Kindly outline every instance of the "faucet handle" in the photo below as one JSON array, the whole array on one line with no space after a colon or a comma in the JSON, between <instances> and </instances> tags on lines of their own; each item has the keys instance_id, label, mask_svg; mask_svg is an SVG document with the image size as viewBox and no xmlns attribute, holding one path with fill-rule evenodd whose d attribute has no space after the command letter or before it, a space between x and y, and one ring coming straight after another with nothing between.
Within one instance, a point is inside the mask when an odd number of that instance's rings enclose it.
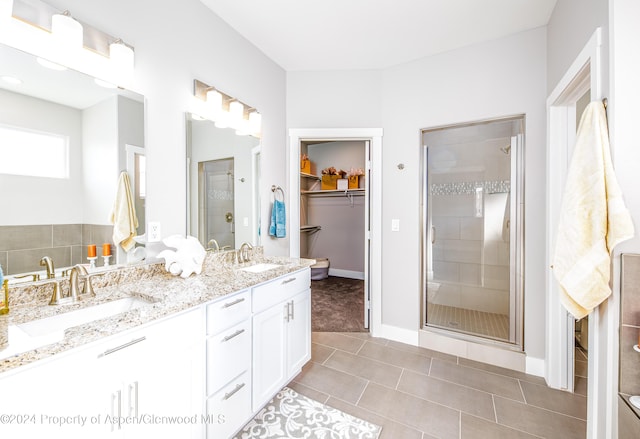
<instances>
[{"instance_id":1,"label":"faucet handle","mask_svg":"<svg viewBox=\"0 0 640 439\"><path fill-rule=\"evenodd\" d=\"M91 279L94 277L100 277L105 275L107 273L101 272L103 273L91 273L81 276L82 279L85 280L85 289L84 293L88 294L91 296L95 296L96 294L92 284Z\"/></svg>"},{"instance_id":2,"label":"faucet handle","mask_svg":"<svg viewBox=\"0 0 640 439\"><path fill-rule=\"evenodd\" d=\"M38 284L39 285L44 285L53 284L54 288L53 293L49 302L49 305L59 305L61 302L62 297L61 292L60 284L58 280L52 279L48 279Z\"/></svg>"},{"instance_id":3,"label":"faucet handle","mask_svg":"<svg viewBox=\"0 0 640 439\"><path fill-rule=\"evenodd\" d=\"M32 277L32 281L35 282L40 280L40 273L25 273L27 274L17 275L13 276L16 278L23 278Z\"/></svg>"}]
</instances>

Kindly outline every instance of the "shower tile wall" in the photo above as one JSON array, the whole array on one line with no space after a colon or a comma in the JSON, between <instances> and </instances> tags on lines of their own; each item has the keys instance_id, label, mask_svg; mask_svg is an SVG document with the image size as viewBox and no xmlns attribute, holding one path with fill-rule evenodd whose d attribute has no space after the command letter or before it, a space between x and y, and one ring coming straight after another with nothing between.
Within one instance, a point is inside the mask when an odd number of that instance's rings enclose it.
<instances>
[{"instance_id":1,"label":"shower tile wall","mask_svg":"<svg viewBox=\"0 0 640 439\"><path fill-rule=\"evenodd\" d=\"M635 351L633 347L638 344L640 333L640 255L632 254L623 254L622 258L621 299L620 357L619 390L623 401L619 401L620 431L619 437L639 437L635 435L623 435L621 430L640 432L640 409L633 408L627 403L629 396L640 395L640 352Z\"/></svg>"},{"instance_id":2,"label":"shower tile wall","mask_svg":"<svg viewBox=\"0 0 640 439\"><path fill-rule=\"evenodd\" d=\"M43 269L38 263L43 256L50 256L53 260L56 267L65 267L74 265L78 263L86 262L86 245L91 244L101 245L105 243L112 243L112 236L113 226L108 225L73 224L48 225L0 226L0 263L5 274L12 274L39 271ZM100 260L96 265L101 265Z\"/></svg>"},{"instance_id":3,"label":"shower tile wall","mask_svg":"<svg viewBox=\"0 0 640 439\"><path fill-rule=\"evenodd\" d=\"M473 195L432 195L432 223L436 231L436 240L433 246L433 282L440 285L430 298L432 303L500 314L509 314L509 242L486 239L484 217L476 218L474 210L475 201Z\"/></svg>"}]
</instances>

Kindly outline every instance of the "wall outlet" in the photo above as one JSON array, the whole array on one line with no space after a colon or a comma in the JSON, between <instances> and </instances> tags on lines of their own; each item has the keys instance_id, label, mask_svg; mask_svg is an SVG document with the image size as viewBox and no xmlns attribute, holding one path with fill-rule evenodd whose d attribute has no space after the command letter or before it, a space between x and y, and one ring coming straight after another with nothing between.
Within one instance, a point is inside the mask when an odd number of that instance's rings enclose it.
<instances>
[{"instance_id":1,"label":"wall outlet","mask_svg":"<svg viewBox=\"0 0 640 439\"><path fill-rule=\"evenodd\" d=\"M157 242L161 241L161 227L160 222L148 222L147 242Z\"/></svg>"},{"instance_id":2,"label":"wall outlet","mask_svg":"<svg viewBox=\"0 0 640 439\"><path fill-rule=\"evenodd\" d=\"M243 225L244 227L248 227L249 225L249 221L248 217L243 217Z\"/></svg>"},{"instance_id":3,"label":"wall outlet","mask_svg":"<svg viewBox=\"0 0 640 439\"><path fill-rule=\"evenodd\" d=\"M391 224L391 231L398 232L400 229L400 220L398 219L392 219Z\"/></svg>"}]
</instances>

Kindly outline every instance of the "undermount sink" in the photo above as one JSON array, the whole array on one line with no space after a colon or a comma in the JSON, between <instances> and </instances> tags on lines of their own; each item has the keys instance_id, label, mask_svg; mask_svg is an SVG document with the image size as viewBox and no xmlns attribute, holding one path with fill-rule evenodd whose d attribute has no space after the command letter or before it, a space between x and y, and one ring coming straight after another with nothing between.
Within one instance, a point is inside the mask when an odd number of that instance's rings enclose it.
<instances>
[{"instance_id":1,"label":"undermount sink","mask_svg":"<svg viewBox=\"0 0 640 439\"><path fill-rule=\"evenodd\" d=\"M150 303L139 298L129 297L108 302L45 318L32 321L17 325L17 327L31 337L39 337L62 331L69 328L112 316L148 305Z\"/></svg>"},{"instance_id":2,"label":"undermount sink","mask_svg":"<svg viewBox=\"0 0 640 439\"><path fill-rule=\"evenodd\" d=\"M240 268L240 270L249 272L254 273L259 273L273 269L278 268L283 266L279 264L269 263L259 263L254 265L242 268Z\"/></svg>"}]
</instances>

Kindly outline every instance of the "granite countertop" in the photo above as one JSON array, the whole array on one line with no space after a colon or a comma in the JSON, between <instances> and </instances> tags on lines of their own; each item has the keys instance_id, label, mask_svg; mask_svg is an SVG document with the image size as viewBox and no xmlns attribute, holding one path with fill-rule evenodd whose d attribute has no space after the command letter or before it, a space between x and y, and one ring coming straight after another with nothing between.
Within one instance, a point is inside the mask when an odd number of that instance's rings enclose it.
<instances>
[{"instance_id":1,"label":"granite countertop","mask_svg":"<svg viewBox=\"0 0 640 439\"><path fill-rule=\"evenodd\" d=\"M201 275L192 275L185 279L166 273L163 264L151 264L112 270L107 276L92 278L96 294L94 298L82 295L82 300L74 304L49 306L48 301L54 286L37 282L31 287L18 292L10 290L10 313L0 316L0 374L19 367L136 327L256 285L312 265L315 261L311 259L299 259L283 257L264 257L260 253L250 262L243 264L227 263L228 257L223 253L208 253ZM28 322L127 297L137 297L149 303L135 309L67 329L45 345L32 347L33 342L16 326ZM240 269L258 263L272 263L280 266L257 274ZM62 290L66 292L68 287L62 284Z\"/></svg>"}]
</instances>

